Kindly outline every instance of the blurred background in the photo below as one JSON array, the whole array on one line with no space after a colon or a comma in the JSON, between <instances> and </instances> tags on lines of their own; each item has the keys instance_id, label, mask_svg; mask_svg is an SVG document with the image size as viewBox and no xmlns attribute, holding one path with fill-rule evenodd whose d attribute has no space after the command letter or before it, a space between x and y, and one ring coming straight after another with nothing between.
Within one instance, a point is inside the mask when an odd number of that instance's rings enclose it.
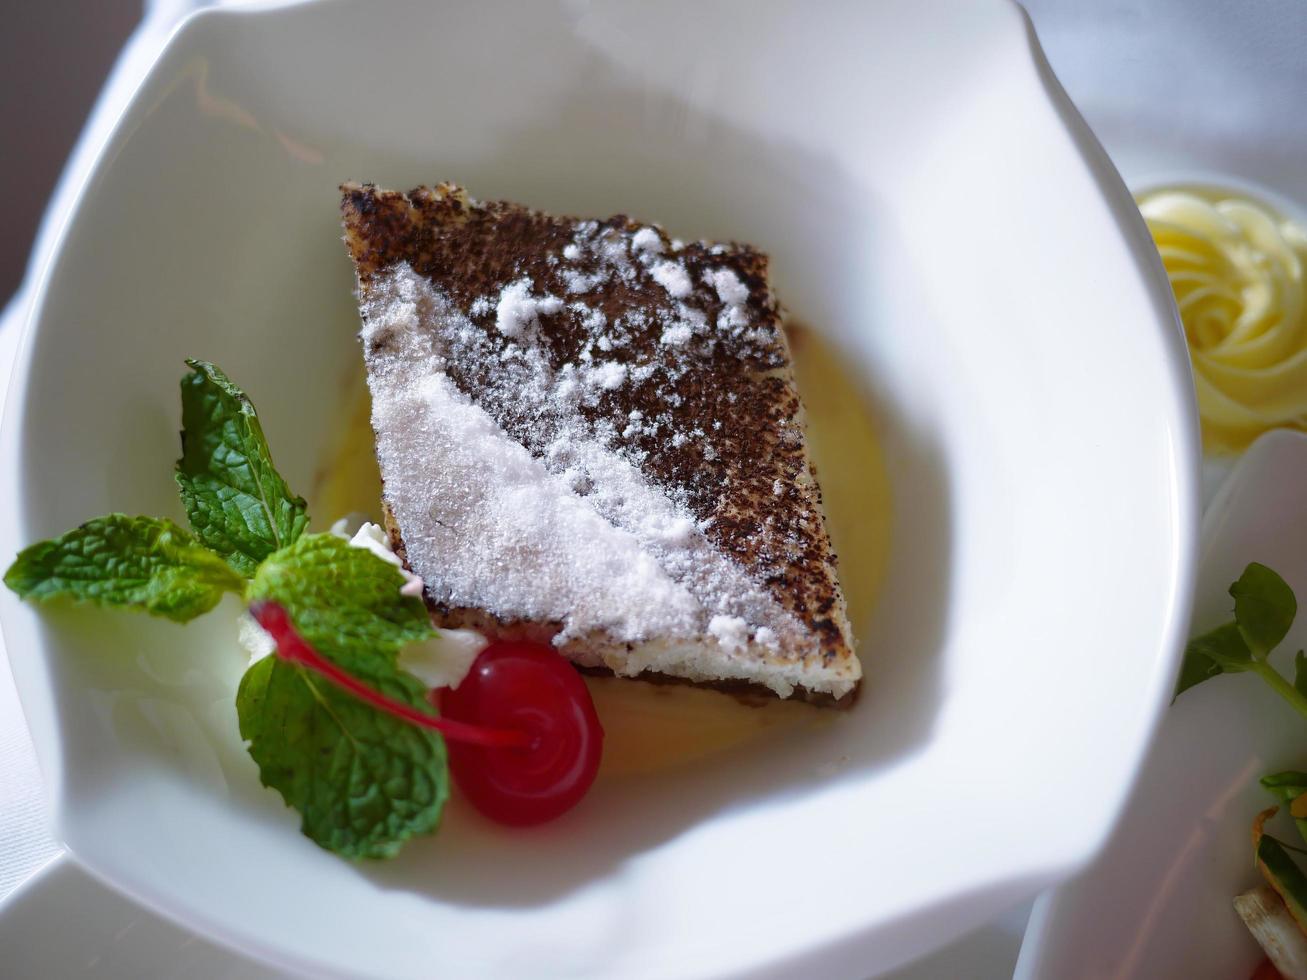
<instances>
[{"instance_id":1,"label":"blurred background","mask_svg":"<svg viewBox=\"0 0 1307 980\"><path fill-rule=\"evenodd\" d=\"M9 217L0 233L0 309L6 304L19 285L40 217L94 100L127 37L142 17L143 0L41 0L3 4L4 25L0 32L0 131L8 134L0 155L0 186L10 187Z\"/></svg>"},{"instance_id":2,"label":"blurred background","mask_svg":"<svg viewBox=\"0 0 1307 980\"><path fill-rule=\"evenodd\" d=\"M1285 56L1284 36L1307 40L1307 0L1262 0L1245 4L1173 0L1024 0L1049 59L1069 92L1114 157L1125 148L1194 151L1192 155L1307 200L1307 168L1302 165L1307 139L1299 107L1307 102L1307 58ZM9 135L0 152L0 178L11 190L10 217L0 234L0 310L19 286L41 215L95 99L126 40L148 9L170 24L191 8L225 0L3 0L0 36L0 131ZM1280 130L1275 146L1249 144L1246 132ZM1147 169L1146 161L1117 160L1124 169Z\"/></svg>"}]
</instances>

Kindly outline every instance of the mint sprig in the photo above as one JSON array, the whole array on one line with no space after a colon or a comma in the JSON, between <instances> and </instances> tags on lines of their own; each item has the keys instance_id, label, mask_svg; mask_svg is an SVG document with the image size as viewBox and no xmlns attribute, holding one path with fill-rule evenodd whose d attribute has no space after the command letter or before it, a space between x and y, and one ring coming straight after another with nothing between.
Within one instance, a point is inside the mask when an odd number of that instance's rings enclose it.
<instances>
[{"instance_id":1,"label":"mint sprig","mask_svg":"<svg viewBox=\"0 0 1307 980\"><path fill-rule=\"evenodd\" d=\"M405 580L398 568L332 534L309 535L273 554L259 566L247 590L247 601L274 600L293 612L297 630L311 645L347 669L353 670L355 656L361 653L367 660L386 656L392 664L402 646L426 640L436 635L423 601L400 594Z\"/></svg>"},{"instance_id":2,"label":"mint sprig","mask_svg":"<svg viewBox=\"0 0 1307 980\"><path fill-rule=\"evenodd\" d=\"M255 408L243 392L215 365L193 359L182 383L183 449L175 475L194 534L165 519L111 515L88 522L59 537L24 549L5 575L5 584L21 597L42 602L65 599L136 609L183 623L213 608L227 591L239 594L247 601L274 600L291 613L302 636L329 661L393 700L428 711L425 686L396 666L400 647L435 635L422 600L400 594L405 580L397 567L332 535L306 535L307 507L275 469ZM448 767L442 737L383 712L297 665L270 655L247 669L237 692L238 723L263 781L301 814L303 832L326 849L349 857L382 858L394 856L407 838L436 828L448 793Z\"/></svg>"},{"instance_id":3,"label":"mint sprig","mask_svg":"<svg viewBox=\"0 0 1307 980\"><path fill-rule=\"evenodd\" d=\"M229 560L243 575L252 575L259 563L278 549L294 543L308 526L307 505L303 498L293 494L273 464L267 442L254 407L247 396L217 367L205 361L187 360L192 370L181 382L182 416L182 455L176 466L176 478L189 521L200 541Z\"/></svg>"},{"instance_id":4,"label":"mint sprig","mask_svg":"<svg viewBox=\"0 0 1307 980\"><path fill-rule=\"evenodd\" d=\"M241 737L247 740L264 785L276 789L287 803L302 815L301 832L328 850L354 858L389 858L396 855L407 838L436 829L448 794L447 764L443 739L437 734L414 726L374 708L304 668L270 656L255 663L242 678L236 698ZM383 694L418 708L425 707L426 688L382 657L350 657L350 672Z\"/></svg>"},{"instance_id":5,"label":"mint sprig","mask_svg":"<svg viewBox=\"0 0 1307 980\"><path fill-rule=\"evenodd\" d=\"M302 832L326 848L351 857L392 857L406 838L435 829L448 793L447 765L442 737L375 709L302 667L269 656L248 669L236 695L240 729L260 770L261 782L277 790L302 816ZM412 707L430 711L425 686L396 667L400 648L436 635L422 600L400 594L405 581L398 568L332 534L307 535L270 556L258 568L246 592L248 601L271 600L294 612L296 630L318 653L381 693Z\"/></svg>"},{"instance_id":6,"label":"mint sprig","mask_svg":"<svg viewBox=\"0 0 1307 980\"><path fill-rule=\"evenodd\" d=\"M55 539L37 543L23 550L5 574L4 584L21 597L41 602L60 598L135 609L183 623L214 608L226 591L241 593L245 582L222 558L197 542L190 533L168 520L112 514L85 523Z\"/></svg>"}]
</instances>

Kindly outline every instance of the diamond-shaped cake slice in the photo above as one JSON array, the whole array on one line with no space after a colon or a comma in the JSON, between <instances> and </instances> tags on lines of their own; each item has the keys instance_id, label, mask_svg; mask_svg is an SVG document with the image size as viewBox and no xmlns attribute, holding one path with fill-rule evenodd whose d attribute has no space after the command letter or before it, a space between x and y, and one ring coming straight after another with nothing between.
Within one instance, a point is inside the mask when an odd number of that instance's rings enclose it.
<instances>
[{"instance_id":1,"label":"diamond-shaped cake slice","mask_svg":"<svg viewBox=\"0 0 1307 980\"><path fill-rule=\"evenodd\" d=\"M745 245L673 242L660 228L617 216L602 221L555 217L506 202L478 202L450 183L403 193L347 183L342 189L345 238L357 270L363 347L388 524L396 549L420 579L437 625L549 641L578 665L624 676L651 675L728 688L751 687L828 702L846 700L861 680L813 470L807 457L801 408L765 256Z\"/></svg>"}]
</instances>

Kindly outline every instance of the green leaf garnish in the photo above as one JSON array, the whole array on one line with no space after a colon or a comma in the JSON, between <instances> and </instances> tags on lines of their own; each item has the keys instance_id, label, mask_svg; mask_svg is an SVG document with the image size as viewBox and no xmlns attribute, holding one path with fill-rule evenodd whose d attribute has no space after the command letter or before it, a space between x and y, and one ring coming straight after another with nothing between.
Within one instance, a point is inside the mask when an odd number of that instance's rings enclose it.
<instances>
[{"instance_id":1,"label":"green leaf garnish","mask_svg":"<svg viewBox=\"0 0 1307 980\"><path fill-rule=\"evenodd\" d=\"M448 771L443 740L437 735L379 711L302 668L269 655L252 666L243 677L236 697L240 732L259 768L262 783L277 790L302 816L302 832L323 847L351 858L393 858L407 838L436 829L448 794ZM399 671L386 657L350 657L349 671L389 697L424 708L425 686Z\"/></svg>"},{"instance_id":2,"label":"green leaf garnish","mask_svg":"<svg viewBox=\"0 0 1307 980\"><path fill-rule=\"evenodd\" d=\"M1301 926L1307 929L1307 878L1284 846L1274 837L1263 834L1256 850L1256 858L1258 866L1268 883L1284 900L1291 913Z\"/></svg>"},{"instance_id":3,"label":"green leaf garnish","mask_svg":"<svg viewBox=\"0 0 1307 980\"><path fill-rule=\"evenodd\" d=\"M435 828L449 788L444 742L436 733L421 730L374 708L301 667L269 657L252 666L243 679L237 699L240 727L265 785L275 788L303 816L303 832L321 845L348 857L392 857L406 838ZM428 710L425 686L396 667L400 647L435 636L424 602L400 593L405 580L398 568L332 534L307 535L262 562L247 589L248 601L271 600L294 612L296 630L317 652L380 691L412 707Z\"/></svg>"},{"instance_id":4,"label":"green leaf garnish","mask_svg":"<svg viewBox=\"0 0 1307 980\"><path fill-rule=\"evenodd\" d=\"M293 612L297 630L311 645L352 671L356 656L386 655L392 663L402 645L423 641L435 635L425 604L420 598L400 595L405 579L397 567L333 534L309 534L269 557L259 567L247 590L248 601L274 600Z\"/></svg>"},{"instance_id":5,"label":"green leaf garnish","mask_svg":"<svg viewBox=\"0 0 1307 980\"><path fill-rule=\"evenodd\" d=\"M1230 586L1229 592L1235 601L1235 620L1252 654L1263 659L1284 639L1293 623L1296 613L1296 599L1292 590L1277 573L1266 566L1254 562L1249 564L1239 579Z\"/></svg>"},{"instance_id":6,"label":"green leaf garnish","mask_svg":"<svg viewBox=\"0 0 1307 980\"><path fill-rule=\"evenodd\" d=\"M1277 573L1262 564L1250 563L1237 581L1230 586L1229 593L1235 599L1234 620L1191 640L1187 645L1175 692L1176 697L1193 686L1219 674L1247 671L1256 673L1302 713L1307 716L1307 677L1301 660L1296 662L1297 673L1294 685L1290 685L1266 660L1287 634L1296 616L1296 599L1291 589Z\"/></svg>"},{"instance_id":7,"label":"green leaf garnish","mask_svg":"<svg viewBox=\"0 0 1307 980\"><path fill-rule=\"evenodd\" d=\"M1292 684L1269 661L1270 654L1286 638L1296 615L1296 597L1278 573L1259 563L1250 563L1229 591L1235 601L1234 620L1191 640L1187 645L1176 694L1219 673L1248 672L1255 674L1303 716L1307 718L1307 657L1302 650L1296 654L1294 680ZM1257 867L1270 887L1278 894L1297 929L1266 912L1280 907L1245 895L1236 900L1236 907L1260 943L1276 939L1279 928L1288 927L1299 942L1302 938L1299 929L1307 931L1307 877L1289 852L1296 849L1263 832L1266 822L1278 812L1278 806L1259 813L1253 823L1252 837ZM1307 772L1285 771L1263 776L1261 784L1288 807L1301 837L1307 841Z\"/></svg>"},{"instance_id":8,"label":"green leaf garnish","mask_svg":"<svg viewBox=\"0 0 1307 980\"><path fill-rule=\"evenodd\" d=\"M1269 885L1280 895L1289 911L1300 927L1307 929L1307 877L1294 860L1284 844L1262 830L1266 820L1275 814L1276 807L1257 815L1253 828L1253 840L1257 867Z\"/></svg>"},{"instance_id":9,"label":"green leaf garnish","mask_svg":"<svg viewBox=\"0 0 1307 980\"><path fill-rule=\"evenodd\" d=\"M225 591L244 593L246 600L273 599L293 614L301 635L325 658L393 700L427 712L426 687L396 666L400 647L435 635L422 600L400 594L406 580L397 567L332 535L304 535L307 519L305 500L292 494L273 464L255 409L243 392L214 365L195 360L182 382L183 450L175 475L194 534L165 519L110 515L23 550L6 574L4 583L23 598L39 601L62 597L142 610L184 622L214 607ZM298 665L270 655L245 673L237 694L238 722L264 782L301 813L304 833L327 849L352 857L392 857L409 837L435 829L448 794L448 766L441 736L382 711Z\"/></svg>"},{"instance_id":10,"label":"green leaf garnish","mask_svg":"<svg viewBox=\"0 0 1307 980\"><path fill-rule=\"evenodd\" d=\"M43 602L60 598L135 609L183 623L214 608L226 591L241 592L244 582L223 559L200 544L191 534L169 520L113 514L89 521L55 539L41 542L24 549L5 574L4 583L22 598Z\"/></svg>"},{"instance_id":11,"label":"green leaf garnish","mask_svg":"<svg viewBox=\"0 0 1307 980\"><path fill-rule=\"evenodd\" d=\"M1228 623L1189 641L1186 647L1179 680L1177 684L1176 695L1201 682L1224 672L1237 672L1249 669L1253 659L1242 633L1235 623Z\"/></svg>"},{"instance_id":12,"label":"green leaf garnish","mask_svg":"<svg viewBox=\"0 0 1307 980\"><path fill-rule=\"evenodd\" d=\"M191 526L198 538L247 576L253 574L259 562L277 550L295 542L307 527L307 506L303 498L294 495L275 468L255 408L247 396L217 367L205 361L187 360L193 371L181 380L183 453L176 466L176 478Z\"/></svg>"}]
</instances>

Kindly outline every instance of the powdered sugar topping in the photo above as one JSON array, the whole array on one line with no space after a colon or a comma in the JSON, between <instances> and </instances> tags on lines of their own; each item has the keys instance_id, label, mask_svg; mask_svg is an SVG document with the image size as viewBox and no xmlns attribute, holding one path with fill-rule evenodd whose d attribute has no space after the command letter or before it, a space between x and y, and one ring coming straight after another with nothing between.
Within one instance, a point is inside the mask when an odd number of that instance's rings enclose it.
<instances>
[{"instance_id":1,"label":"powdered sugar topping","mask_svg":"<svg viewBox=\"0 0 1307 980\"><path fill-rule=\"evenodd\" d=\"M532 284L528 278L510 284L503 289L495 306L495 324L500 333L514 339L522 337L528 329L538 326L539 314L555 314L563 308L562 300L553 296L530 296Z\"/></svg>"},{"instance_id":2,"label":"powdered sugar topping","mask_svg":"<svg viewBox=\"0 0 1307 980\"><path fill-rule=\"evenodd\" d=\"M627 377L628 369L626 365L610 361L597 364L588 370L587 376L591 382L600 388L608 391L615 390L623 384Z\"/></svg>"},{"instance_id":3,"label":"powdered sugar topping","mask_svg":"<svg viewBox=\"0 0 1307 980\"><path fill-rule=\"evenodd\" d=\"M662 239L654 229L648 227L644 227L635 232L631 241L632 248L637 251L660 255L663 251Z\"/></svg>"},{"instance_id":4,"label":"powdered sugar topping","mask_svg":"<svg viewBox=\"0 0 1307 980\"><path fill-rule=\"evenodd\" d=\"M632 410L620 428L587 416L584 409L624 386L648 383L656 365L602 356L624 348L626 333L594 311L579 312L520 278L503 289L494 304L494 329L512 342L493 354L485 334L426 279L402 264L373 279L364 309L364 329L377 449L389 505L402 531L409 564L426 583L428 597L447 606L483 609L503 619L557 623L557 643L599 631L630 644L668 636L689 642L709 636L726 652L745 648L753 638L798 637L804 628L741 568L714 547L674 489L651 483L620 443L652 433L675 439L665 419ZM540 316L562 312L602 328L577 363L552 364L536 335ZM502 428L490 411L510 412L514 403L531 405L536 454ZM453 361L494 367L475 402L455 384L445 369ZM607 274L619 277L635 267L629 254L599 240L576 251L597 255ZM678 321L663 329L664 343L686 343L694 333L688 321ZM682 266L686 294L692 286Z\"/></svg>"},{"instance_id":5,"label":"powdered sugar topping","mask_svg":"<svg viewBox=\"0 0 1307 980\"><path fill-rule=\"evenodd\" d=\"M707 631L715 637L726 652L737 652L742 650L746 647L748 639L748 624L740 617L725 615L715 615L710 619Z\"/></svg>"},{"instance_id":6,"label":"powdered sugar topping","mask_svg":"<svg viewBox=\"0 0 1307 980\"><path fill-rule=\"evenodd\" d=\"M651 270L654 280L666 289L669 295L675 298L684 298L689 296L692 288L690 278L684 266L680 262L663 261L654 265Z\"/></svg>"},{"instance_id":7,"label":"powdered sugar topping","mask_svg":"<svg viewBox=\"0 0 1307 980\"><path fill-rule=\"evenodd\" d=\"M727 269L717 269L706 273L705 277L713 288L722 302L729 306L736 307L742 307L748 300L748 289L739 279L733 270Z\"/></svg>"}]
</instances>

